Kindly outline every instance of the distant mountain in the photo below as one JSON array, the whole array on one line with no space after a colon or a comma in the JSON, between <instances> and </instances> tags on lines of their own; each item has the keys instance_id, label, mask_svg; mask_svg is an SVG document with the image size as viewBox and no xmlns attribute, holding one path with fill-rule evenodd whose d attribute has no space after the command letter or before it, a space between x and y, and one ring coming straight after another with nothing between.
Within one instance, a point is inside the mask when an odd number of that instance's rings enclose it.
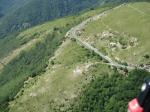
<instances>
[{"instance_id":1,"label":"distant mountain","mask_svg":"<svg viewBox=\"0 0 150 112\"><path fill-rule=\"evenodd\" d=\"M74 14L84 9L94 7L101 4L108 3L118 3L122 2L135 1L133 0L0 0L0 38L1 38L10 33L14 31L19 31L23 29L25 29L34 25L36 25L43 22L57 18L72 14Z\"/></svg>"},{"instance_id":2,"label":"distant mountain","mask_svg":"<svg viewBox=\"0 0 150 112\"><path fill-rule=\"evenodd\" d=\"M8 15L14 11L25 5L27 4L25 3L27 3L31 0L0 0L0 11L2 15L3 13L3 16Z\"/></svg>"},{"instance_id":3,"label":"distant mountain","mask_svg":"<svg viewBox=\"0 0 150 112\"><path fill-rule=\"evenodd\" d=\"M24 29L29 27L40 23L46 21L53 19L71 14L74 14L86 8L93 7L101 0L60 0L0 0L0 18L1 16L0 25L0 37L1 37L5 35L9 32L13 32L14 31Z\"/></svg>"}]
</instances>

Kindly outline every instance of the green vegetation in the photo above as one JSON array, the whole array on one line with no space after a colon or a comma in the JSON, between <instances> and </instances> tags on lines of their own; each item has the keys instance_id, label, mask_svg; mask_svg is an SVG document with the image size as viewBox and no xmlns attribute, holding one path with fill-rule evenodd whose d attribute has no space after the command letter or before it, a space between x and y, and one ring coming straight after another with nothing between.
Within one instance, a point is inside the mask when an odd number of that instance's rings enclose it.
<instances>
[{"instance_id":1,"label":"green vegetation","mask_svg":"<svg viewBox=\"0 0 150 112\"><path fill-rule=\"evenodd\" d=\"M14 33L0 40L0 62L4 60L9 60L0 71L0 112L44 112L42 111L51 112L104 112L116 112L118 111L125 112L128 101L137 96L141 85L145 79L150 78L150 73L145 71L137 70L130 72L127 69L119 68L123 70L117 71L117 68L107 65L107 61L103 61L102 58L89 51L82 46L78 45L75 40L66 39L65 36L66 32L71 28L82 21L90 17L113 7L114 5L109 5L102 8L93 8L96 4L101 3L101 0L85 1L78 0L74 1L50 0L52 1L31 0L31 2L27 2L23 1L18 3L26 3L25 7L15 3L15 0L11 2L17 7L10 14L6 14L12 7L9 9L4 9L0 4L0 35L4 35L9 32L16 30L20 30L45 21L70 14L74 14L87 7L92 7L89 12L77 15L55 20L32 28L19 33ZM148 64L150 55L149 48L149 33L150 19L148 14L149 10L149 3L145 2L141 2L137 3L131 3L128 5L123 6L118 9L109 11L111 12L99 20L89 23L83 31L81 37L106 54L117 60L116 57L120 59L123 65L128 65L128 61L134 64ZM120 46L113 51L112 46L115 48L118 41ZM5 2L4 0L0 0L0 3L6 3L9 7L9 2ZM111 1L111 2L116 3L125 2L118 0L115 2ZM127 74L123 76L122 71ZM101 34L105 35L103 39ZM14 50L17 55L14 56ZM13 58L7 59L8 56ZM127 14L129 18L125 18ZM7 21L3 21L5 17ZM131 53L135 53L134 57ZM20 51L15 49L21 49ZM38 40L34 42L33 40ZM28 47L23 47L28 45Z\"/></svg>"},{"instance_id":2,"label":"green vegetation","mask_svg":"<svg viewBox=\"0 0 150 112\"><path fill-rule=\"evenodd\" d=\"M97 70L91 71L91 74L97 74L95 80L92 80L91 83L89 83L87 87L83 89L83 91L79 97L75 100L72 106L73 112L126 112L127 110L127 106L128 102L137 96L140 90L141 86L144 81L145 80L150 78L150 73L144 71L136 70L133 71L129 73L130 74L126 77L121 75L122 74L115 73L114 75L102 74L98 73L100 72L99 69L95 68Z\"/></svg>"},{"instance_id":3,"label":"green vegetation","mask_svg":"<svg viewBox=\"0 0 150 112\"><path fill-rule=\"evenodd\" d=\"M130 3L121 7L118 9L110 11L107 15L96 21L94 21L88 24L85 28L85 32L83 32L82 37L82 38L88 40L86 41L90 42L97 48L107 54L111 57L122 61L126 61L127 63L134 64L139 64L143 63L144 64L149 64L150 60L148 60L143 57L146 53L148 55L150 54L149 47L149 39L150 31L149 33L150 25L150 18L149 13L150 3L148 2L139 2L137 3ZM105 49L103 51L103 46Z\"/></svg>"},{"instance_id":4,"label":"green vegetation","mask_svg":"<svg viewBox=\"0 0 150 112\"><path fill-rule=\"evenodd\" d=\"M85 12L80 13L78 16L72 16L61 19L53 20L55 21L45 23L41 25L34 27L31 29L26 30L20 33L14 33L8 36L3 39L0 39L0 59L6 56L11 52L17 48L18 48L27 43L31 40L38 38L43 38L47 35L44 33L48 32L52 32L54 27L56 27L55 30L58 27L69 27L74 24L74 25L79 23L81 21L89 17L101 12L110 8L111 7L102 7L104 8L99 8L96 10L89 11L85 13Z\"/></svg>"},{"instance_id":5,"label":"green vegetation","mask_svg":"<svg viewBox=\"0 0 150 112\"><path fill-rule=\"evenodd\" d=\"M61 17L65 16L70 15L76 14L82 10L89 8L93 9L96 6L102 5L106 3L107 4L116 4L124 2L133 1L138 1L136 0L110 0L112 1L104 0L0 0L0 38L1 38L10 33L16 31L20 31L20 30L28 28L34 25L36 25L44 22L50 20Z\"/></svg>"},{"instance_id":6,"label":"green vegetation","mask_svg":"<svg viewBox=\"0 0 150 112\"><path fill-rule=\"evenodd\" d=\"M69 27L73 24L76 24L77 20L75 23L72 22L75 21L70 19L74 17L69 17L71 18L66 18L60 19L50 22L43 24L39 26L34 27L31 29L26 30L20 33L15 33L6 37L3 39L1 39L0 44L0 58L2 58L8 55L8 53L9 53L18 48L19 48L29 42L34 39L42 38L46 38L47 34L48 34L52 33L54 28L58 26L59 23L59 27L68 27L69 30Z\"/></svg>"},{"instance_id":7,"label":"green vegetation","mask_svg":"<svg viewBox=\"0 0 150 112\"><path fill-rule=\"evenodd\" d=\"M37 24L60 17L76 14L80 11L87 8L94 7L100 3L101 3L101 0L75 0L77 1L71 0L20 0L0 0L0 13L2 17L1 16L0 25L0 39L9 33L17 30L18 31L25 29Z\"/></svg>"},{"instance_id":8,"label":"green vegetation","mask_svg":"<svg viewBox=\"0 0 150 112\"><path fill-rule=\"evenodd\" d=\"M66 32L71 26L72 24L71 19L70 24L71 25L66 26L66 22L70 22L66 20L68 19L61 19L63 20L59 20L56 22L51 22L48 24L41 25L40 27L36 27L30 30L28 30L20 34L19 35L19 36L15 38L20 40L19 42L21 43L22 42L21 39L24 42L28 41L34 38L41 38L41 41L38 42L29 49L25 49L27 50L21 52L19 56L18 56L7 65L4 68L0 75L0 98L1 106L2 108L6 101L6 103L11 100L13 100L13 98L19 90L23 85L23 83L29 76L32 77L43 73L44 71L45 73L45 68L47 67L48 61L51 56L53 56L54 51L57 49L63 40ZM56 24L56 23L59 24L59 29L58 31L54 31L52 30ZM21 44L15 44L13 43L10 44L11 45L17 47L21 46ZM35 35L33 34L37 32L42 32L38 35ZM11 47L9 44L9 40L5 45ZM49 26L50 29L45 31ZM3 53L7 55L7 51ZM19 41L14 40L15 43ZM33 33L34 29L36 32ZM11 48L14 49L14 47ZM29 33L31 32L32 34ZM2 103L3 101L3 105Z\"/></svg>"},{"instance_id":9,"label":"green vegetation","mask_svg":"<svg viewBox=\"0 0 150 112\"><path fill-rule=\"evenodd\" d=\"M7 65L5 67L0 75L0 102L8 101L13 100L13 98L19 90L23 85L23 83L29 76L32 77L36 76L37 75L42 74L47 66L47 61L53 54L53 53L58 46L60 45L63 38L63 33L62 35L57 32L52 32L54 33L46 36L48 37L44 40L35 44L35 46L28 51L22 51L19 56L12 61ZM65 30L64 28L63 30ZM37 51L38 49L38 53Z\"/></svg>"},{"instance_id":10,"label":"green vegetation","mask_svg":"<svg viewBox=\"0 0 150 112\"><path fill-rule=\"evenodd\" d=\"M103 8L96 11L91 11L80 16L73 16L60 19L50 22L44 24L22 32L18 34L14 34L11 38L7 37L8 38L1 39L0 45L1 53L0 60L3 60L6 56L10 54L16 49L18 49L30 42L34 39L38 39L40 40L32 44L31 45L31 46L26 49L22 50L20 54L19 55L15 57L6 65L4 67L1 71L0 76L0 102L1 110L6 108L4 107L8 105L8 102L14 99L14 97L18 92L23 85L23 82L27 80L30 77L34 77L36 76L44 73L48 65L48 60L53 56L55 51L61 44L65 38L64 37L67 31L76 24L89 17L106 9L104 8ZM10 48L6 51L5 48Z\"/></svg>"},{"instance_id":11,"label":"green vegetation","mask_svg":"<svg viewBox=\"0 0 150 112\"><path fill-rule=\"evenodd\" d=\"M81 47L75 42L71 42L70 40L66 40L63 44L57 51L55 55L51 60L50 58L50 63L47 70L45 74L40 77L37 78L32 81L27 83L22 91L19 92L14 101L10 103L10 112L17 112L21 111L26 112L32 111L30 112L38 112L43 111L43 109L46 111L50 111L54 112L55 111L59 112L64 111L66 112L70 106L71 103L74 98L80 93L82 86L87 84L92 78L90 75L86 75L87 70L90 69L90 64L94 64L92 65L95 66L94 63L98 61L96 57L92 57L92 53L91 53L87 50ZM103 65L99 64L99 68L100 72L98 73L102 73L104 72L108 74L108 73L112 74L112 70L106 65ZM89 66L89 68L86 67ZM36 80L35 82L33 81Z\"/></svg>"}]
</instances>

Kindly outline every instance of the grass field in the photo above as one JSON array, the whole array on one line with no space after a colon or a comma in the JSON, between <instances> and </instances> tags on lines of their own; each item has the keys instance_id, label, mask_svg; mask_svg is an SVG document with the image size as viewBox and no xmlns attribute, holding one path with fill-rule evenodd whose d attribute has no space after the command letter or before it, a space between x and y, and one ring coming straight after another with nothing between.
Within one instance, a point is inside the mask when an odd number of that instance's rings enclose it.
<instances>
[{"instance_id":1,"label":"grass field","mask_svg":"<svg viewBox=\"0 0 150 112\"><path fill-rule=\"evenodd\" d=\"M150 59L148 58L144 58L145 55L150 55L149 44L150 36L149 38L150 32L149 33L150 25L150 13L149 15L150 9L150 3L146 2L139 2L137 3L131 3L121 7L121 8L114 10L113 10L107 14L107 15L96 21L94 21L88 24L85 28L85 30L82 35L82 38L94 45L97 48L115 59L117 58L118 59L122 61L125 61L131 64L148 64L150 63ZM114 44L114 50L111 46L110 48L110 43ZM121 48L118 47L118 43L123 44ZM135 40L135 42L131 41ZM134 44L136 45L131 45Z\"/></svg>"},{"instance_id":2,"label":"grass field","mask_svg":"<svg viewBox=\"0 0 150 112\"><path fill-rule=\"evenodd\" d=\"M90 57L91 53L83 48L76 44L76 42L72 42L68 39L58 50L55 55L50 61L49 67L48 68L45 74L40 77L38 77L29 82L25 87L18 95L16 99L12 102L10 104L10 112L21 112L19 111L25 112L29 112L54 111L67 111L67 110L70 106L72 100L76 97L77 97L81 90L82 86L86 84L91 80L92 76L86 74L90 68L90 64L92 68L93 63L97 62L97 59L91 56ZM112 70L106 65L104 65L98 64L100 72L103 73L112 73ZM35 84L31 85L33 84L30 82L34 82ZM21 94L22 96L19 95Z\"/></svg>"}]
</instances>

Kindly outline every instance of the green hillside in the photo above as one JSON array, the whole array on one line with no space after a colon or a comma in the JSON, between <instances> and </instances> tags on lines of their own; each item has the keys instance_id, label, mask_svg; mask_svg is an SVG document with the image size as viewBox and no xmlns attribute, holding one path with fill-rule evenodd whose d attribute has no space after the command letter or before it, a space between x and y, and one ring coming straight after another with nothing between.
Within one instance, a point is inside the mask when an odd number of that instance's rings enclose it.
<instances>
[{"instance_id":1,"label":"green hillside","mask_svg":"<svg viewBox=\"0 0 150 112\"><path fill-rule=\"evenodd\" d=\"M133 1L139 1L137 0L0 0L0 38L4 37L12 32L17 31L19 31L44 22L50 20L57 18L63 17L64 16L76 14L80 11L89 8L93 8L96 6L102 5L105 4L114 4Z\"/></svg>"},{"instance_id":2,"label":"green hillside","mask_svg":"<svg viewBox=\"0 0 150 112\"><path fill-rule=\"evenodd\" d=\"M0 112L126 112L127 108L127 102L139 95L140 87L143 81L150 78L150 72L136 68L134 69L130 69L131 66L146 66L149 70L150 59L149 44L150 14L149 16L150 2L136 2L120 5L116 8L116 3L128 2L126 0L108 1L103 2L108 4L102 7L95 7L88 11L84 11L77 15L65 17L60 19L56 19L52 21L30 28L21 32L14 32L4 38L0 38ZM22 7L17 14L21 17L27 17L22 19L30 20L35 25L46 20L49 20L48 16L53 18L75 13L87 7L92 7L96 5L95 3L102 3L101 1L98 2L94 1L74 1L70 0L66 1L55 1L56 10L54 9L50 14L57 14L52 17L51 15L45 16L49 10L49 2L54 2L53 0L49 1L43 1L39 0L35 2L31 0L28 5L24 7L28 12L25 14L33 15L33 19L26 15L22 15ZM126 66L123 68L116 65L112 65L108 58L104 58L98 54L106 55L115 62ZM0 8L2 13L7 12L3 7ZM90 49L87 45L91 45L95 50ZM43 6L43 10L41 6L46 4L47 10ZM60 11L64 11L64 15L60 15ZM0 0L0 3L2 1L8 5L9 3ZM62 5L67 5L66 10ZM86 26L81 27L84 22ZM109 3L114 3L115 5L110 5ZM70 38L67 34L69 30ZM41 7L40 12L37 8ZM73 6L73 4L78 4L77 6ZM71 8L68 13L68 7ZM82 40L78 42L77 38ZM99 54L94 51L99 51ZM28 10L32 8L35 10ZM101 14L101 16L94 16ZM70 3L69 6L66 4Z\"/></svg>"},{"instance_id":3,"label":"green hillside","mask_svg":"<svg viewBox=\"0 0 150 112\"><path fill-rule=\"evenodd\" d=\"M71 40L66 40L66 41L62 46L56 53L56 57L51 60L50 59L50 63L46 72L43 76L31 80L31 82L26 82L25 89L22 90L16 97L14 102L11 102L10 109L11 107L10 111L14 112L25 111L39 112L44 110L45 111L53 112L57 111L59 112L63 111L67 111L70 107L70 104L75 97L79 94L81 90L83 85L84 85L90 81L92 77L91 77L85 74L90 67L90 65L95 63L96 61L92 55L86 50L82 48L74 42L69 41ZM101 73L105 72L108 73L112 71L105 65L97 64L99 65L101 69Z\"/></svg>"},{"instance_id":4,"label":"green hillside","mask_svg":"<svg viewBox=\"0 0 150 112\"><path fill-rule=\"evenodd\" d=\"M98 20L92 22L87 25L82 33L81 38L82 38L93 45L94 46L107 55L111 57L115 60L121 62L126 62L131 65L140 65L147 64L147 66L150 62L150 60L149 55L150 57L149 45L150 37L149 39L150 31L149 33L150 25L150 14L149 16L150 3L146 2L141 2L143 3L138 2L140 3L133 3L127 4L118 9L112 11L107 13L106 15Z\"/></svg>"},{"instance_id":5,"label":"green hillside","mask_svg":"<svg viewBox=\"0 0 150 112\"><path fill-rule=\"evenodd\" d=\"M6 35L11 32L16 31L20 31L20 30L28 28L34 25L36 25L44 22L50 20L60 17L66 16L67 15L71 15L77 13L82 10L88 8L98 5L99 1L102 1L100 0L74 0L32 0L0 0L0 13L2 17L1 16L0 25L0 38L4 37Z\"/></svg>"},{"instance_id":6,"label":"green hillside","mask_svg":"<svg viewBox=\"0 0 150 112\"><path fill-rule=\"evenodd\" d=\"M3 16L11 12L12 12L21 7L27 3L31 1L32 0L20 0L22 1L18 0L0 0L0 4L1 12L3 15Z\"/></svg>"},{"instance_id":7,"label":"green hillside","mask_svg":"<svg viewBox=\"0 0 150 112\"><path fill-rule=\"evenodd\" d=\"M11 101L23 85L26 80L30 77L34 77L41 74L45 73L46 69L48 65L48 60L53 56L55 51L61 44L65 39L65 35L66 33L69 29L83 20L89 17L94 15L95 13L99 13L109 8L105 7L107 8L102 8L95 11L91 11L86 13L79 16L73 16L60 19L40 25L24 31L20 33L15 34L10 37L5 38L0 40L0 55L0 60L1 64L0 69L0 103L1 109L3 109L8 105L8 101Z\"/></svg>"}]
</instances>

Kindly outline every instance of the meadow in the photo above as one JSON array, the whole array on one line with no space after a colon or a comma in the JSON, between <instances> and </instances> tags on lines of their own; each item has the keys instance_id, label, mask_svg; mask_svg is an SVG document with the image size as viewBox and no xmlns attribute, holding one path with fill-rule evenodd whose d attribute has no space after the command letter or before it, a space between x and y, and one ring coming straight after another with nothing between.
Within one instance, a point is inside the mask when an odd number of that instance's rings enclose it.
<instances>
[{"instance_id":1,"label":"meadow","mask_svg":"<svg viewBox=\"0 0 150 112\"><path fill-rule=\"evenodd\" d=\"M130 3L123 6L118 9L113 10L104 16L100 19L96 21L94 21L88 24L85 28L83 33L81 37L92 44L97 48L102 51L106 54L115 59L117 58L119 60L123 62L126 62L132 65L133 64L137 65L144 64L149 64L150 61L149 58L145 58L145 55L150 55L149 46L149 39L150 31L149 33L150 25L150 14L149 16L150 3L146 2L138 2L136 3ZM113 44L115 48L110 47L110 44ZM133 43L136 46L132 46L132 41L135 40ZM103 35L106 35L103 40L102 37ZM113 37L108 37L106 36L111 36ZM123 47L118 47L119 45Z\"/></svg>"}]
</instances>

